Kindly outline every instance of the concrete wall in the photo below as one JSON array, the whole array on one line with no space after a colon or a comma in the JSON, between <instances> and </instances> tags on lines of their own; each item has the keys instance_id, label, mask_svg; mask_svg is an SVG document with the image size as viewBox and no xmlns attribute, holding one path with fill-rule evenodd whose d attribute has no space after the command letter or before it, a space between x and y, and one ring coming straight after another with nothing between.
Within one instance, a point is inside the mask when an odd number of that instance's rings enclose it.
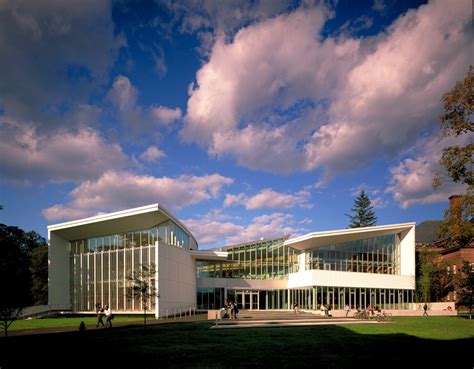
<instances>
[{"instance_id":1,"label":"concrete wall","mask_svg":"<svg viewBox=\"0 0 474 369\"><path fill-rule=\"evenodd\" d=\"M158 281L157 289L158 291L156 317L171 315L192 307L194 308L196 304L196 265L194 261L187 250L159 242L157 249Z\"/></svg>"},{"instance_id":2,"label":"concrete wall","mask_svg":"<svg viewBox=\"0 0 474 369\"><path fill-rule=\"evenodd\" d=\"M252 280L248 279L226 278L199 278L197 281L197 287L208 288L215 288L238 289L261 290L288 289L288 280Z\"/></svg>"},{"instance_id":3,"label":"concrete wall","mask_svg":"<svg viewBox=\"0 0 474 369\"><path fill-rule=\"evenodd\" d=\"M407 276L367 273L359 273L335 271L311 270L289 274L288 287L293 288L315 286L342 287L390 288L393 289L415 289L415 276Z\"/></svg>"},{"instance_id":4,"label":"concrete wall","mask_svg":"<svg viewBox=\"0 0 474 369\"><path fill-rule=\"evenodd\" d=\"M400 233L401 271L401 276L415 276L416 265L415 252L415 227L413 226L407 231Z\"/></svg>"},{"instance_id":5,"label":"concrete wall","mask_svg":"<svg viewBox=\"0 0 474 369\"><path fill-rule=\"evenodd\" d=\"M60 237L53 232L49 232L48 264L48 304L54 306L59 309L70 309L70 273L69 242Z\"/></svg>"}]
</instances>

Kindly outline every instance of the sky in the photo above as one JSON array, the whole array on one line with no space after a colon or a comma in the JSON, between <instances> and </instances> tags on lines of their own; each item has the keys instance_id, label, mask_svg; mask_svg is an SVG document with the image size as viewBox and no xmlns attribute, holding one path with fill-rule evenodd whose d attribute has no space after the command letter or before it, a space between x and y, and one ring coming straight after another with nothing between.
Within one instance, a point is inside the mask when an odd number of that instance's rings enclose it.
<instances>
[{"instance_id":1,"label":"sky","mask_svg":"<svg viewBox=\"0 0 474 369\"><path fill-rule=\"evenodd\" d=\"M260 0L116 1L74 0L63 2L52 0L21 1L0 0L0 205L0 222L47 236L47 225L155 203L161 204L189 228L203 249L277 236L348 228L350 210L360 190L365 190L372 201L379 225L441 219L450 195L465 192L465 186L448 181L435 191L431 184L443 147L464 143L473 137L443 137L440 131L441 96L466 76L472 57L472 5L470 0L436 1L381 0L365 1L286 1Z\"/></svg>"}]
</instances>

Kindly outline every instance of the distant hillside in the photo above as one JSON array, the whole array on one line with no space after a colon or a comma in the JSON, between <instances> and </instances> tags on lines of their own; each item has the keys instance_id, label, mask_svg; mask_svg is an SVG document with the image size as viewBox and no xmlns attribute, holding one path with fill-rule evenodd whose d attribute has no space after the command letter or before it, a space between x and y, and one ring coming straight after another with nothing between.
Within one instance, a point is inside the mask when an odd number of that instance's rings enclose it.
<instances>
[{"instance_id":1,"label":"distant hillside","mask_svg":"<svg viewBox=\"0 0 474 369\"><path fill-rule=\"evenodd\" d=\"M425 221L416 226L416 232L415 241L417 244L421 244L432 243L440 240L436 233L441 221L437 220L428 220L430 221Z\"/></svg>"}]
</instances>

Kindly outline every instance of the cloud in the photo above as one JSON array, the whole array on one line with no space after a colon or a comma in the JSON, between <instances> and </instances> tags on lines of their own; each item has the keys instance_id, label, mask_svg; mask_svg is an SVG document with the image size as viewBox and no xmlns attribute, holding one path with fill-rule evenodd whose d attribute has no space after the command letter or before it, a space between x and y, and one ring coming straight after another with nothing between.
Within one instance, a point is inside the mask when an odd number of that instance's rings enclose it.
<instances>
[{"instance_id":1,"label":"cloud","mask_svg":"<svg viewBox=\"0 0 474 369\"><path fill-rule=\"evenodd\" d=\"M125 42L122 35L115 35L110 2L105 2L74 0L65 2L49 0L30 1L0 1L0 69L2 73L0 80L0 106L9 116L19 120L35 121L38 129L54 129L63 122L57 119L51 117L80 103L87 103L90 94L107 83L108 75L120 48Z\"/></svg>"},{"instance_id":2,"label":"cloud","mask_svg":"<svg viewBox=\"0 0 474 369\"><path fill-rule=\"evenodd\" d=\"M188 219L183 221L197 239L200 246L222 246L242 243L260 239L261 238L269 238L287 235L297 235L308 230L294 226L295 221L294 216L290 214L276 213L258 216L252 219L251 223L242 225L231 222L219 211L209 213L198 219Z\"/></svg>"},{"instance_id":3,"label":"cloud","mask_svg":"<svg viewBox=\"0 0 474 369\"><path fill-rule=\"evenodd\" d=\"M238 164L252 169L280 173L323 169L320 186L337 175L364 166L375 158L392 159L415 142L420 133L436 131L441 95L465 74L470 60L470 8L468 2L456 2L447 7L443 1L434 1L402 15L382 34L364 38L321 36L321 29L332 14L324 7L301 7L290 13L251 24L239 30L231 40L219 36L213 45L208 60L196 74L196 82L191 89L181 137L186 142L194 142L205 148L210 156L234 158Z\"/></svg>"},{"instance_id":4,"label":"cloud","mask_svg":"<svg viewBox=\"0 0 474 369\"><path fill-rule=\"evenodd\" d=\"M161 158L166 157L166 154L155 146L150 146L140 155L140 159L147 162L154 162Z\"/></svg>"},{"instance_id":5,"label":"cloud","mask_svg":"<svg viewBox=\"0 0 474 369\"><path fill-rule=\"evenodd\" d=\"M159 107L155 107L151 108L151 113L154 118L156 118L156 121L161 123L165 125L169 124L176 120L180 119L182 115L181 109L177 108L173 109L162 106L157 106Z\"/></svg>"},{"instance_id":6,"label":"cloud","mask_svg":"<svg viewBox=\"0 0 474 369\"><path fill-rule=\"evenodd\" d=\"M4 180L23 183L29 183L33 181L62 182L76 182L99 178L106 170L116 170L136 165L127 156L118 144L108 143L100 133L90 128L82 128L75 132L60 130L52 134L38 134L34 125L30 123L20 122L4 116L0 116L0 168Z\"/></svg>"},{"instance_id":7,"label":"cloud","mask_svg":"<svg viewBox=\"0 0 474 369\"><path fill-rule=\"evenodd\" d=\"M374 52L369 54L347 74L347 81L330 108L331 122L319 129L306 147L308 155L308 167L313 168L323 165L330 171L340 171L357 167L366 162L377 153L389 157L412 144L421 130L429 128L431 123L436 120L440 107L441 94L451 88L455 80L464 74L469 61L469 49L470 38L465 28L470 18L466 16L464 3L457 3L447 11L444 3L435 1L401 16L390 28L387 35L378 36Z\"/></svg>"},{"instance_id":8,"label":"cloud","mask_svg":"<svg viewBox=\"0 0 474 369\"><path fill-rule=\"evenodd\" d=\"M450 195L466 192L466 185L458 184L446 179L439 189L433 189L432 182L435 171L444 172L439 163L443 148L449 146L456 144L464 145L474 137L469 137L447 138L441 139L431 138L420 140L415 147L409 158L407 158L398 165L391 168L390 171L391 175L390 184L386 192L392 194L393 198L405 209L417 204L429 204L437 202L446 202Z\"/></svg>"},{"instance_id":9,"label":"cloud","mask_svg":"<svg viewBox=\"0 0 474 369\"><path fill-rule=\"evenodd\" d=\"M173 109L163 106L155 106L145 107L138 103L139 95L139 91L131 82L128 77L119 74L115 79L112 87L107 95L108 100L112 102L113 106L117 109L117 114L120 119L126 126L130 127L136 132L148 132L160 125L168 125L174 121L181 118L181 109L177 108Z\"/></svg>"},{"instance_id":10,"label":"cloud","mask_svg":"<svg viewBox=\"0 0 474 369\"><path fill-rule=\"evenodd\" d=\"M378 187L372 186L365 184L361 184L357 187L351 189L351 195L354 197L358 197L363 189L369 198L373 207L381 209L386 207L389 203L389 201L383 197L382 190Z\"/></svg>"},{"instance_id":11,"label":"cloud","mask_svg":"<svg viewBox=\"0 0 474 369\"><path fill-rule=\"evenodd\" d=\"M285 194L277 192L269 188L261 190L258 194L249 197L242 193L237 195L227 194L224 203L224 207L240 204L244 205L247 210L252 210L266 208L284 210L295 207L311 208L312 206L308 201L310 195L309 191L304 190L293 194Z\"/></svg>"},{"instance_id":12,"label":"cloud","mask_svg":"<svg viewBox=\"0 0 474 369\"><path fill-rule=\"evenodd\" d=\"M164 4L175 17L176 21L180 21L182 33L198 33L205 36L201 38L204 42L201 45L200 51L205 55L210 49L210 45L214 42L209 42L209 39L215 40L218 34L223 34L230 38L233 36L238 29L254 22L278 15L287 10L291 5L291 1L287 0L280 1L262 0L252 1L230 0L220 2L201 0L191 0L184 3L173 1L165 1Z\"/></svg>"},{"instance_id":13,"label":"cloud","mask_svg":"<svg viewBox=\"0 0 474 369\"><path fill-rule=\"evenodd\" d=\"M58 204L43 210L43 215L49 220L73 219L78 213L82 216L88 216L103 212L114 211L158 202L171 211L176 211L184 207L215 199L219 196L222 187L231 184L233 179L216 174L200 176L181 175L175 178L163 177L158 178L146 175L139 175L124 171L108 171L95 181L85 181L69 193L70 202L64 205Z\"/></svg>"}]
</instances>

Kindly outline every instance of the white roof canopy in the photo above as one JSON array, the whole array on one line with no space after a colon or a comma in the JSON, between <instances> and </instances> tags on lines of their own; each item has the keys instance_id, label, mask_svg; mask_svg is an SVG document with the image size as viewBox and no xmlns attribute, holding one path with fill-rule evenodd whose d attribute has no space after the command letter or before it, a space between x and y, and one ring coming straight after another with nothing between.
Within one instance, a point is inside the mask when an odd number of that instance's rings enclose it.
<instances>
[{"instance_id":1,"label":"white roof canopy","mask_svg":"<svg viewBox=\"0 0 474 369\"><path fill-rule=\"evenodd\" d=\"M415 222L411 223L408 223L380 226L355 228L331 231L316 232L293 238L291 238L285 241L285 245L289 246L295 249L300 250L310 249L314 248L327 246L344 242L348 242L373 237L383 236L408 231L415 226Z\"/></svg>"}]
</instances>

